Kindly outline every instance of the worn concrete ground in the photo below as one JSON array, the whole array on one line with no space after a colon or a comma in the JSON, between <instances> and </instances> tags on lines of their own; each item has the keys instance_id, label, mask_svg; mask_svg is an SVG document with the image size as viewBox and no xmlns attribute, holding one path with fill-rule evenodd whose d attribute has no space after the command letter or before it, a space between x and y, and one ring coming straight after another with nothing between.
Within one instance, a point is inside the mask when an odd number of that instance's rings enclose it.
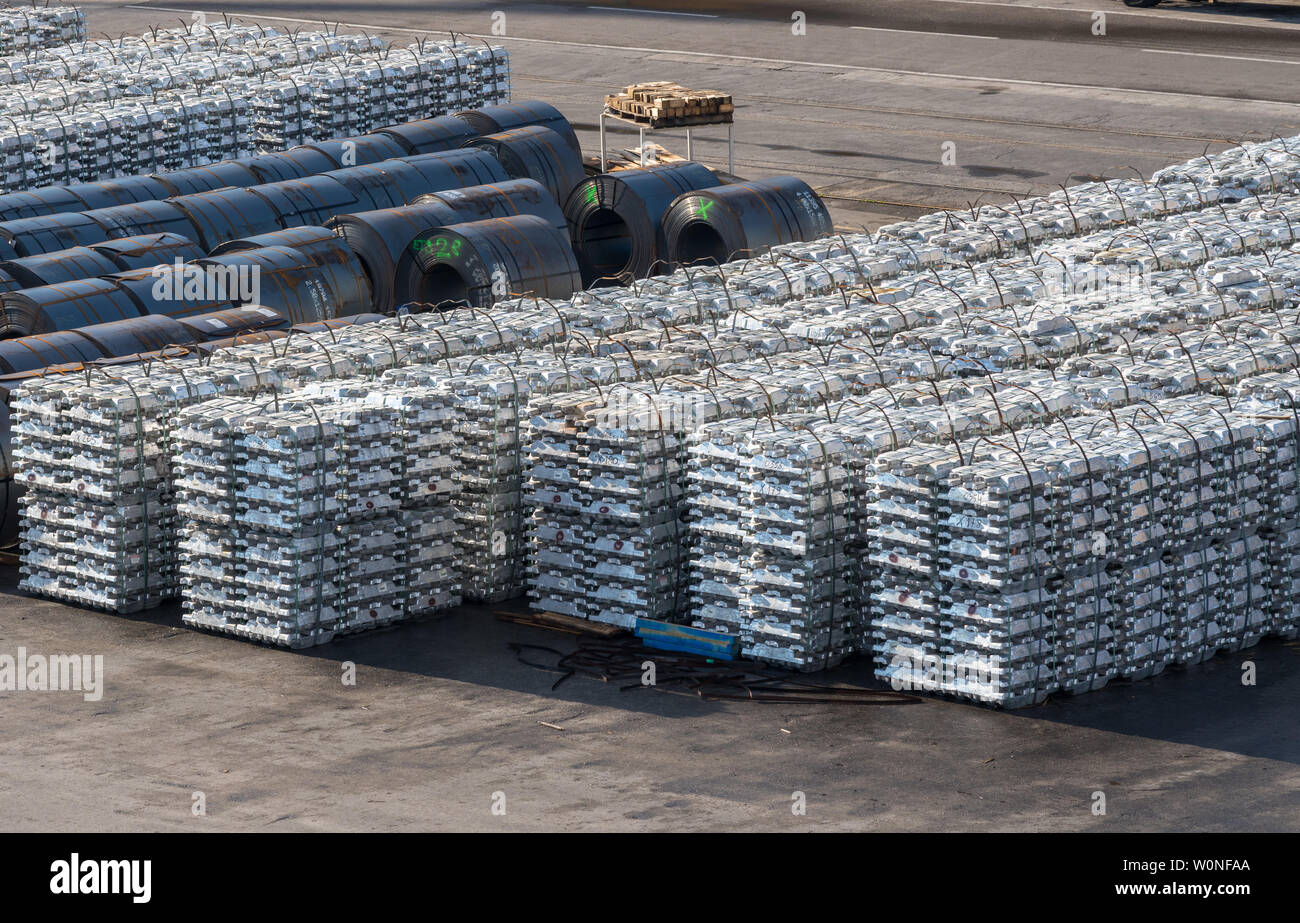
<instances>
[{"instance_id":1,"label":"worn concrete ground","mask_svg":"<svg viewBox=\"0 0 1300 923\"><path fill-rule=\"evenodd\" d=\"M500 622L487 609L466 607L447 618L293 654L184 630L175 608L127 619L18 596L8 569L0 572L0 652L103 654L107 688L97 703L73 693L1 693L0 830L1300 830L1300 646L1276 642L1151 680L1008 713L937 700L890 706L726 704L661 690L626 690L575 676L552 692L555 675L520 664L508 642L570 648L565 636ZM324 17L406 39L417 29L490 33L492 12L505 6L518 97L551 99L576 123L589 150L602 94L627 83L664 77L737 95L737 172L746 176L799 173L824 192L841 226L871 226L972 200L997 201L1089 177L1141 174L1242 138L1300 132L1298 10L1281 4L1177 5L1135 12L1109 0L809 2L807 35L792 35L787 8L767 3L635 1L642 13L561 4L233 0L208 12L266 16L291 28ZM151 8L90 0L92 28L117 34L189 14L177 0ZM869 670L860 661L831 672L828 682L871 686ZM719 164L723 146L702 140L702 158ZM807 794L807 816L791 814L793 792ZM1106 36L1090 32L1096 10L1107 12ZM206 794L207 816L190 812L195 791ZM356 663L356 686L341 683L344 661ZM1245 660L1255 663L1257 685L1241 684ZM955 143L956 164L940 164L941 145ZM1104 817L1090 810L1098 790L1108 798ZM505 794L505 815L490 811L497 792Z\"/></svg>"}]
</instances>

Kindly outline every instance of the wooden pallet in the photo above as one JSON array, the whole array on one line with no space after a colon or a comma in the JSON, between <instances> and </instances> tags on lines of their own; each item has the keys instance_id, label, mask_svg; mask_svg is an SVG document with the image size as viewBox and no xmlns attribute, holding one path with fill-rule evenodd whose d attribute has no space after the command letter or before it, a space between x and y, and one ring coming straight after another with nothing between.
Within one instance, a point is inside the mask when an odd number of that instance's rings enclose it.
<instances>
[{"instance_id":1,"label":"wooden pallet","mask_svg":"<svg viewBox=\"0 0 1300 923\"><path fill-rule=\"evenodd\" d=\"M605 96L606 113L654 128L663 127L684 127L692 125L723 124L731 122L734 111L734 104L731 95L711 90L690 90L668 80L629 85L624 92Z\"/></svg>"}]
</instances>

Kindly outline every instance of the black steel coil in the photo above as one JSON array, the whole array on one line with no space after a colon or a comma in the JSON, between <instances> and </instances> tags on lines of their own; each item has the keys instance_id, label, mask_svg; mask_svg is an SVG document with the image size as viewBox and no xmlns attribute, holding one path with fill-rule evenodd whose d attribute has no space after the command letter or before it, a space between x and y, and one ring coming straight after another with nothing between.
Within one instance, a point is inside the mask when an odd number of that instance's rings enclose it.
<instances>
[{"instance_id":1,"label":"black steel coil","mask_svg":"<svg viewBox=\"0 0 1300 923\"><path fill-rule=\"evenodd\" d=\"M320 225L333 215L363 207L351 189L336 178L336 173L322 174L250 187L249 191L265 199L279 218L279 228L305 225Z\"/></svg>"},{"instance_id":2,"label":"black steel coil","mask_svg":"<svg viewBox=\"0 0 1300 923\"><path fill-rule=\"evenodd\" d=\"M171 233L139 235L111 240L90 246L91 249L105 256L115 264L115 271L145 268L163 264L173 264L178 260L185 262L200 258L205 254L192 239Z\"/></svg>"},{"instance_id":3,"label":"black steel coil","mask_svg":"<svg viewBox=\"0 0 1300 923\"><path fill-rule=\"evenodd\" d=\"M515 295L531 295L553 299L565 299L581 288L581 276L567 236L545 219L533 214L471 222L419 232L402 253L394 279L394 300L398 305L413 304L443 308L462 306L487 307L499 299Z\"/></svg>"},{"instance_id":4,"label":"black steel coil","mask_svg":"<svg viewBox=\"0 0 1300 923\"><path fill-rule=\"evenodd\" d=\"M103 278L112 282L132 298L143 315L164 315L170 317L196 316L229 309L235 306L237 296L241 294L241 281L250 284L248 280L240 280L237 273L209 272L199 263L184 263L179 265L164 265L117 272Z\"/></svg>"},{"instance_id":5,"label":"black steel coil","mask_svg":"<svg viewBox=\"0 0 1300 923\"><path fill-rule=\"evenodd\" d=\"M109 240L151 234L169 233L193 240L198 238L198 230L191 218L171 200L150 200L88 211L83 213L104 227Z\"/></svg>"},{"instance_id":6,"label":"black steel coil","mask_svg":"<svg viewBox=\"0 0 1300 923\"><path fill-rule=\"evenodd\" d=\"M0 196L0 221L9 221L69 211L82 211L86 207L84 201L73 193L69 186L47 186L24 191L8 192Z\"/></svg>"},{"instance_id":7,"label":"black steel coil","mask_svg":"<svg viewBox=\"0 0 1300 923\"><path fill-rule=\"evenodd\" d=\"M624 283L668 270L668 253L662 224L665 213L676 198L684 193L719 186L721 181L710 169L695 161L624 170L591 178L579 185L568 198L564 211L570 230L572 243L587 287L605 279Z\"/></svg>"},{"instance_id":8,"label":"black steel coil","mask_svg":"<svg viewBox=\"0 0 1300 923\"><path fill-rule=\"evenodd\" d=\"M102 242L115 235L110 235L104 227L92 218L81 212L64 212L0 223L0 240L7 244L9 249L0 254L5 259L30 256Z\"/></svg>"},{"instance_id":9,"label":"black steel coil","mask_svg":"<svg viewBox=\"0 0 1300 923\"><path fill-rule=\"evenodd\" d=\"M0 374L10 374L26 372L58 364L90 361L107 355L106 351L93 340L87 338L82 332L90 328L82 328L75 330L66 330L40 335L35 335L0 341Z\"/></svg>"},{"instance_id":10,"label":"black steel coil","mask_svg":"<svg viewBox=\"0 0 1300 923\"><path fill-rule=\"evenodd\" d=\"M436 206L438 210L427 213L443 216L436 226L443 226L471 221L522 214L532 214L545 218L561 230L567 232L568 224L563 212L549 191L536 180L524 178L423 194L411 200L411 205Z\"/></svg>"},{"instance_id":11,"label":"black steel coil","mask_svg":"<svg viewBox=\"0 0 1300 923\"><path fill-rule=\"evenodd\" d=\"M269 233L226 243L215 249L211 255L218 256L271 246L291 247L309 257L328 279L336 297L336 315L342 317L373 310L373 295L370 279L358 256L343 238L327 227L303 226Z\"/></svg>"},{"instance_id":12,"label":"black steel coil","mask_svg":"<svg viewBox=\"0 0 1300 923\"><path fill-rule=\"evenodd\" d=\"M281 158L299 172L299 176L308 176L331 171L339 167L333 159L323 152L315 148L306 146L297 146L286 151L261 156L270 157Z\"/></svg>"},{"instance_id":13,"label":"black steel coil","mask_svg":"<svg viewBox=\"0 0 1300 923\"><path fill-rule=\"evenodd\" d=\"M153 175L136 175L68 186L64 188L84 204L79 208L71 208L66 210L90 210L166 198L171 194L167 185Z\"/></svg>"},{"instance_id":14,"label":"black steel coil","mask_svg":"<svg viewBox=\"0 0 1300 923\"><path fill-rule=\"evenodd\" d=\"M409 165L417 170L425 186L415 194L435 192L503 181L510 179L499 161L487 151L461 148L456 150L404 157L380 165L386 168L391 164L398 163Z\"/></svg>"},{"instance_id":15,"label":"black steel coil","mask_svg":"<svg viewBox=\"0 0 1300 923\"><path fill-rule=\"evenodd\" d=\"M211 340L196 344L191 349L200 355L206 356L224 349L256 343L270 342L285 338L289 334L284 330L272 329L270 330L257 330L239 333L230 337Z\"/></svg>"},{"instance_id":16,"label":"black steel coil","mask_svg":"<svg viewBox=\"0 0 1300 923\"><path fill-rule=\"evenodd\" d=\"M159 314L90 326L69 332L79 334L101 351L103 357L120 357L161 350L168 347L189 345L201 338L173 317Z\"/></svg>"},{"instance_id":17,"label":"black steel coil","mask_svg":"<svg viewBox=\"0 0 1300 923\"><path fill-rule=\"evenodd\" d=\"M48 186L20 192L13 192L0 195L0 220L4 221L70 211L82 211L167 197L170 193L166 186L152 176L145 175L64 186Z\"/></svg>"},{"instance_id":18,"label":"black steel coil","mask_svg":"<svg viewBox=\"0 0 1300 923\"><path fill-rule=\"evenodd\" d=\"M278 213L267 198L246 188L229 188L179 197L170 200L187 214L198 230L200 246L208 253L223 242L273 231L283 227Z\"/></svg>"},{"instance_id":19,"label":"black steel coil","mask_svg":"<svg viewBox=\"0 0 1300 923\"><path fill-rule=\"evenodd\" d=\"M304 146L322 153L332 161L335 169L375 163L385 160L403 157L408 153L406 147L395 137L382 133L372 134L312 143Z\"/></svg>"},{"instance_id":20,"label":"black steel coil","mask_svg":"<svg viewBox=\"0 0 1300 923\"><path fill-rule=\"evenodd\" d=\"M545 126L533 125L508 130L474 139L466 143L466 147L488 151L499 161L510 178L532 178L549 190L558 204L563 205L574 188L586 178L580 154L570 147L558 133Z\"/></svg>"},{"instance_id":21,"label":"black steel coil","mask_svg":"<svg viewBox=\"0 0 1300 923\"><path fill-rule=\"evenodd\" d=\"M259 304L249 304L201 316L176 318L175 322L187 331L194 341L204 341L223 340L255 332L288 330L289 322L275 310Z\"/></svg>"},{"instance_id":22,"label":"black steel coil","mask_svg":"<svg viewBox=\"0 0 1300 923\"><path fill-rule=\"evenodd\" d=\"M569 121L553 106L548 103L533 100L487 107L455 113L455 117L462 119L480 134L487 135L529 125L542 125L558 133L575 152L582 153L575 131Z\"/></svg>"},{"instance_id":23,"label":"black steel coil","mask_svg":"<svg viewBox=\"0 0 1300 923\"><path fill-rule=\"evenodd\" d=\"M15 291L25 287L6 271L0 268L0 292Z\"/></svg>"},{"instance_id":24,"label":"black steel coil","mask_svg":"<svg viewBox=\"0 0 1300 923\"><path fill-rule=\"evenodd\" d=\"M294 248L282 246L270 246L234 252L200 260L197 265L207 268L225 267L256 273L257 297L251 301L278 312L292 324L320 320L334 316L340 308L338 295L333 288L328 274L316 265L312 257Z\"/></svg>"},{"instance_id":25,"label":"black steel coil","mask_svg":"<svg viewBox=\"0 0 1300 923\"><path fill-rule=\"evenodd\" d=\"M0 295L0 338L41 334L140 316L141 312L136 302L112 280L95 278L25 289Z\"/></svg>"},{"instance_id":26,"label":"black steel coil","mask_svg":"<svg viewBox=\"0 0 1300 923\"><path fill-rule=\"evenodd\" d=\"M318 172L325 172L334 167L328 166L321 170L309 170L301 163L288 156L287 152L269 152L238 161L257 177L259 184L300 178ZM322 154L322 161L329 161Z\"/></svg>"},{"instance_id":27,"label":"black steel coil","mask_svg":"<svg viewBox=\"0 0 1300 923\"><path fill-rule=\"evenodd\" d=\"M20 288L30 288L95 277L119 271L119 267L107 256L89 247L76 247L12 260L0 261L0 268L21 284Z\"/></svg>"},{"instance_id":28,"label":"black steel coil","mask_svg":"<svg viewBox=\"0 0 1300 923\"><path fill-rule=\"evenodd\" d=\"M255 185L260 181L256 174L238 161L231 160L212 164L158 173L151 175L166 187L170 196L184 196L231 187L237 188Z\"/></svg>"},{"instance_id":29,"label":"black steel coil","mask_svg":"<svg viewBox=\"0 0 1300 923\"><path fill-rule=\"evenodd\" d=\"M395 182L399 172L404 174L405 182L420 181L419 173L414 168L393 159L377 165L363 165L335 171L329 175L346 188L356 204L350 209L337 210L331 214L325 215L313 224L321 225L332 216L349 211L365 211L380 208L387 208L405 204L407 200ZM404 169L398 171L389 171L384 168L390 165L395 165Z\"/></svg>"},{"instance_id":30,"label":"black steel coil","mask_svg":"<svg viewBox=\"0 0 1300 923\"><path fill-rule=\"evenodd\" d=\"M806 183L794 177L776 177L768 179L742 182L683 194L673 202L663 220L669 258L675 264L715 263L762 254L777 245L829 236L834 228L824 203Z\"/></svg>"},{"instance_id":31,"label":"black steel coil","mask_svg":"<svg viewBox=\"0 0 1300 923\"><path fill-rule=\"evenodd\" d=\"M463 143L479 134L463 119L448 115L381 128L378 133L395 136L409 155L414 155L451 150L461 147Z\"/></svg>"}]
</instances>

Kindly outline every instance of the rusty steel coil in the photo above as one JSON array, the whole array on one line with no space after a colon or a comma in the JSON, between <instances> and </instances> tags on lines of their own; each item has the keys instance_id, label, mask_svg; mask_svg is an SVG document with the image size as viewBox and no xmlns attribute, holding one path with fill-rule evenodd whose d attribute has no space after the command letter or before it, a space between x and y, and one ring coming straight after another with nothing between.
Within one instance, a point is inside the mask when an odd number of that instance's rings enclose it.
<instances>
[{"instance_id":1,"label":"rusty steel coil","mask_svg":"<svg viewBox=\"0 0 1300 923\"><path fill-rule=\"evenodd\" d=\"M398 305L415 304L443 309L458 306L485 307L516 294L556 299L565 299L581 288L581 276L567 236L543 218L532 214L465 223L421 232L406 247L396 269L394 300Z\"/></svg>"},{"instance_id":2,"label":"rusty steel coil","mask_svg":"<svg viewBox=\"0 0 1300 923\"><path fill-rule=\"evenodd\" d=\"M394 136L405 149L408 155L413 155L452 150L461 147L463 143L479 133L464 120L448 115L381 128L378 133Z\"/></svg>"},{"instance_id":3,"label":"rusty steel coil","mask_svg":"<svg viewBox=\"0 0 1300 923\"><path fill-rule=\"evenodd\" d=\"M768 179L748 181L685 193L676 199L665 214L663 224L669 258L675 264L721 263L764 253L777 245L829 236L834 230L829 214L820 197L803 181L793 177L776 177Z\"/></svg>"},{"instance_id":4,"label":"rusty steel coil","mask_svg":"<svg viewBox=\"0 0 1300 923\"><path fill-rule=\"evenodd\" d=\"M549 128L559 134L574 151L580 154L581 150L576 134L569 120L549 103L533 100L486 107L455 113L455 117L463 120L478 133L484 135L497 133L515 128L533 125L540 125Z\"/></svg>"},{"instance_id":5,"label":"rusty steel coil","mask_svg":"<svg viewBox=\"0 0 1300 923\"><path fill-rule=\"evenodd\" d=\"M134 299L110 279L93 278L24 289L0 294L0 338L48 333L140 316L142 312Z\"/></svg>"},{"instance_id":6,"label":"rusty steel coil","mask_svg":"<svg viewBox=\"0 0 1300 923\"><path fill-rule=\"evenodd\" d=\"M672 202L683 193L719 186L720 181L713 171L699 163L684 162L624 170L592 177L580 184L569 197L564 210L570 230L572 243L587 287L606 279L625 284L635 279L669 271L669 261L662 220Z\"/></svg>"},{"instance_id":7,"label":"rusty steel coil","mask_svg":"<svg viewBox=\"0 0 1300 923\"><path fill-rule=\"evenodd\" d=\"M105 256L115 264L116 270L124 270L144 268L162 264L173 264L178 260L186 262L203 257L203 252L193 240L176 234L163 233L140 235L106 241L102 243L92 244L89 248Z\"/></svg>"},{"instance_id":8,"label":"rusty steel coil","mask_svg":"<svg viewBox=\"0 0 1300 923\"><path fill-rule=\"evenodd\" d=\"M75 247L68 249L11 260L0 261L0 268L25 288L37 287L110 274L119 271L120 267L108 256L90 247Z\"/></svg>"},{"instance_id":9,"label":"rusty steel coil","mask_svg":"<svg viewBox=\"0 0 1300 923\"><path fill-rule=\"evenodd\" d=\"M336 298L336 316L352 316L373 310L374 300L369 275L356 254L344 239L329 228L314 226L302 226L269 233L226 243L215 249L211 255L215 257L271 246L291 247L309 257L328 280Z\"/></svg>"},{"instance_id":10,"label":"rusty steel coil","mask_svg":"<svg viewBox=\"0 0 1300 923\"><path fill-rule=\"evenodd\" d=\"M580 154L567 144L563 137L548 127L537 125L530 125L484 136L466 142L466 147L488 151L500 162L507 175L513 178L531 178L542 184L561 206L566 202L572 190L584 180L585 174Z\"/></svg>"}]
</instances>

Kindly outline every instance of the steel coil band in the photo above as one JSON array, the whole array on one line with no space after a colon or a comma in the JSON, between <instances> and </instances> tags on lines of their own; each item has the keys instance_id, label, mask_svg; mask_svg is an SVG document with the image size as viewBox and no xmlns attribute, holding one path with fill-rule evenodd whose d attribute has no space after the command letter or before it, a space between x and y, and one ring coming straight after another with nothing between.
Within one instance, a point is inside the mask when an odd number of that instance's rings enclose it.
<instances>
[{"instance_id":1,"label":"steel coil band","mask_svg":"<svg viewBox=\"0 0 1300 923\"><path fill-rule=\"evenodd\" d=\"M114 283L134 301L142 315L164 315L170 317L196 316L232 308L241 292L241 282L247 282L223 272L210 274L198 263L183 263L130 270L118 272L103 278Z\"/></svg>"},{"instance_id":2,"label":"steel coil band","mask_svg":"<svg viewBox=\"0 0 1300 923\"><path fill-rule=\"evenodd\" d=\"M539 125L549 128L559 134L574 151L580 154L581 149L575 132L570 123L553 105L540 101L526 101L454 113L455 117L463 120L477 132L484 135L497 133L511 129L531 125Z\"/></svg>"},{"instance_id":3,"label":"steel coil band","mask_svg":"<svg viewBox=\"0 0 1300 923\"><path fill-rule=\"evenodd\" d=\"M670 207L663 222L669 257L675 264L720 263L763 253L777 245L829 236L834 228L824 203L806 183L794 177L777 177L769 179L743 182L682 194Z\"/></svg>"},{"instance_id":4,"label":"steel coil band","mask_svg":"<svg viewBox=\"0 0 1300 923\"><path fill-rule=\"evenodd\" d=\"M415 304L442 309L455 306L488 307L498 299L516 295L530 295L553 299L565 299L581 288L581 277L567 237L546 220L533 214L465 223L421 232L406 248L396 270L394 299L399 304Z\"/></svg>"},{"instance_id":5,"label":"steel coil band","mask_svg":"<svg viewBox=\"0 0 1300 923\"><path fill-rule=\"evenodd\" d=\"M395 137L382 133L376 133L313 143L305 146L322 153L334 163L336 169L375 163L385 160L407 156L406 147Z\"/></svg>"},{"instance_id":6,"label":"steel coil band","mask_svg":"<svg viewBox=\"0 0 1300 923\"><path fill-rule=\"evenodd\" d=\"M89 247L76 247L49 253L0 262L0 268L21 284L22 288L38 287L104 275L118 271L119 267L108 257Z\"/></svg>"},{"instance_id":7,"label":"steel coil band","mask_svg":"<svg viewBox=\"0 0 1300 923\"><path fill-rule=\"evenodd\" d=\"M669 260L662 220L672 202L683 193L720 186L720 182L714 172L695 161L624 170L587 179L572 192L564 208L573 246L587 287L605 278L623 283L669 270Z\"/></svg>"},{"instance_id":8,"label":"steel coil band","mask_svg":"<svg viewBox=\"0 0 1300 923\"><path fill-rule=\"evenodd\" d=\"M0 311L4 315L0 322L0 337L26 336L76 328L138 316L142 313L135 301L111 280L96 278L25 289L0 295Z\"/></svg>"},{"instance_id":9,"label":"steel coil band","mask_svg":"<svg viewBox=\"0 0 1300 923\"><path fill-rule=\"evenodd\" d=\"M224 161L214 164L152 174L153 178L166 187L170 196L182 196L206 192L229 187L245 187L257 184L259 180L257 176L238 161Z\"/></svg>"},{"instance_id":10,"label":"steel coil band","mask_svg":"<svg viewBox=\"0 0 1300 923\"><path fill-rule=\"evenodd\" d=\"M394 136L404 147L408 156L450 150L461 147L464 142L476 136L477 132L465 120L449 115L391 126L379 130L380 133Z\"/></svg>"},{"instance_id":11,"label":"steel coil band","mask_svg":"<svg viewBox=\"0 0 1300 923\"><path fill-rule=\"evenodd\" d=\"M355 194L332 174L321 174L302 178L271 183L250 187L249 191L265 199L279 219L278 227L291 227L303 225L320 225L332 215L358 208L362 205Z\"/></svg>"},{"instance_id":12,"label":"steel coil band","mask_svg":"<svg viewBox=\"0 0 1300 923\"><path fill-rule=\"evenodd\" d=\"M193 240L176 234L162 233L141 235L111 240L91 245L90 248L113 262L116 271L143 268L164 264L173 264L178 260L186 262L203 257L203 251Z\"/></svg>"},{"instance_id":13,"label":"steel coil band","mask_svg":"<svg viewBox=\"0 0 1300 923\"><path fill-rule=\"evenodd\" d=\"M7 243L10 251L3 254L5 258L23 257L102 242L115 235L110 235L102 225L80 212L65 212L0 223L0 239Z\"/></svg>"},{"instance_id":14,"label":"steel coil band","mask_svg":"<svg viewBox=\"0 0 1300 923\"><path fill-rule=\"evenodd\" d=\"M183 327L195 341L209 341L224 340L256 332L288 330L289 322L275 310L259 304L249 304L200 316L175 319L176 323Z\"/></svg>"},{"instance_id":15,"label":"steel coil band","mask_svg":"<svg viewBox=\"0 0 1300 923\"><path fill-rule=\"evenodd\" d=\"M332 287L328 275L306 254L296 249L282 246L269 246L256 249L239 251L201 260L196 264L210 270L223 266L256 278L257 296L249 301L276 311L293 324L334 317L340 308L338 294Z\"/></svg>"},{"instance_id":16,"label":"steel coil band","mask_svg":"<svg viewBox=\"0 0 1300 923\"><path fill-rule=\"evenodd\" d=\"M293 248L311 258L328 279L337 297L336 313L340 316L350 316L373 310L373 296L370 278L356 254L344 239L329 228L314 226L303 226L269 233L226 243L215 249L211 255L216 256L269 246L285 246Z\"/></svg>"},{"instance_id":17,"label":"steel coil band","mask_svg":"<svg viewBox=\"0 0 1300 923\"><path fill-rule=\"evenodd\" d=\"M109 239L115 239L150 234L170 233L192 240L198 238L198 230L188 215L170 200L150 200L143 202L114 206L82 213L104 227Z\"/></svg>"},{"instance_id":18,"label":"steel coil band","mask_svg":"<svg viewBox=\"0 0 1300 923\"><path fill-rule=\"evenodd\" d=\"M57 364L90 361L106 355L105 351L82 333L90 327L0 341L0 374L10 374L26 372Z\"/></svg>"},{"instance_id":19,"label":"steel coil band","mask_svg":"<svg viewBox=\"0 0 1300 923\"><path fill-rule=\"evenodd\" d=\"M170 200L187 214L198 231L200 246L209 253L222 242L269 232L283 227L278 214L267 198L244 188L230 188L180 197Z\"/></svg>"},{"instance_id":20,"label":"steel coil band","mask_svg":"<svg viewBox=\"0 0 1300 923\"><path fill-rule=\"evenodd\" d=\"M434 227L514 215L533 214L544 218L567 234L568 226L565 215L548 190L535 180L525 178L423 194L413 199L411 204L438 206L439 210L428 213L445 216Z\"/></svg>"},{"instance_id":21,"label":"steel coil band","mask_svg":"<svg viewBox=\"0 0 1300 923\"><path fill-rule=\"evenodd\" d=\"M500 162L506 173L512 178L531 178L542 184L554 197L557 203L563 205L574 188L584 180L585 176L580 154L567 144L559 134L545 126L535 125L511 129L471 140L465 146L488 151Z\"/></svg>"}]
</instances>

